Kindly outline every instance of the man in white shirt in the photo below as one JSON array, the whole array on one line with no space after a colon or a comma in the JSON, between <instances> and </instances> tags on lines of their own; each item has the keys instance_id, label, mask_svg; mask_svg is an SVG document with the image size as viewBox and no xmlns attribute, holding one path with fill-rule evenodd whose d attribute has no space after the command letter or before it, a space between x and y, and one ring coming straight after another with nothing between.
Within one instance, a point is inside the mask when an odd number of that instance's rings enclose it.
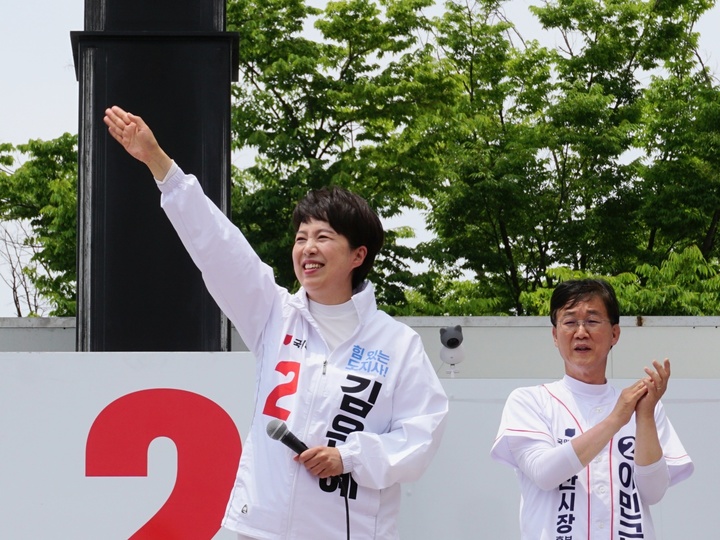
<instances>
[{"instance_id":1,"label":"man in white shirt","mask_svg":"<svg viewBox=\"0 0 720 540\"><path fill-rule=\"evenodd\" d=\"M551 300L552 336L565 365L565 378L553 383L514 390L507 399L497 437L491 451L492 458L515 468L521 487L521 539L526 540L582 540L599 538L652 540L656 538L649 507L662 499L668 487L691 476L693 465L665 413L660 399L666 390L670 375L670 361L653 362L653 368L645 367L645 376L621 391L608 385L606 375L608 354L620 337L618 301L612 288L606 281L586 279L561 282L554 291Z\"/></svg>"}]
</instances>

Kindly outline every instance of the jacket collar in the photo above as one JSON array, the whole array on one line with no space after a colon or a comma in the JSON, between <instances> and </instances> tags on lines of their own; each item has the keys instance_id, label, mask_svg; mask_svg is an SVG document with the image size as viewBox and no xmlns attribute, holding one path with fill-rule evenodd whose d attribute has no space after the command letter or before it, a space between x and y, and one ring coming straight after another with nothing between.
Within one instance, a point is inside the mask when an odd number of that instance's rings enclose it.
<instances>
[{"instance_id":1,"label":"jacket collar","mask_svg":"<svg viewBox=\"0 0 720 540\"><path fill-rule=\"evenodd\" d=\"M377 310L373 284L366 280L357 288L353 292L351 299L358 313L358 317L361 325L365 324ZM305 290L301 287L290 299L290 305L300 310L309 317L308 298Z\"/></svg>"}]
</instances>

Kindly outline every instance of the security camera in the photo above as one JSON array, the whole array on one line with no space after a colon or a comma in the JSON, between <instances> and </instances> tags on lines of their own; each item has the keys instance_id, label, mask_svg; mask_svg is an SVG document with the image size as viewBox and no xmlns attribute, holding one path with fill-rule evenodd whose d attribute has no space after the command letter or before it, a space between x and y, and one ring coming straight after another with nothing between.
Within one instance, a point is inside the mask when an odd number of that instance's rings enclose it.
<instances>
[{"instance_id":1,"label":"security camera","mask_svg":"<svg viewBox=\"0 0 720 540\"><path fill-rule=\"evenodd\" d=\"M459 324L453 327L445 327L440 329L440 338L442 346L440 352L440 360L450 366L446 372L452 377L459 371L455 366L464 360L464 349L462 346L463 339L462 328Z\"/></svg>"},{"instance_id":2,"label":"security camera","mask_svg":"<svg viewBox=\"0 0 720 540\"><path fill-rule=\"evenodd\" d=\"M462 327L459 325L452 327L445 327L440 329L440 336L441 342L443 346L449 349L454 349L460 346L463 342Z\"/></svg>"}]
</instances>

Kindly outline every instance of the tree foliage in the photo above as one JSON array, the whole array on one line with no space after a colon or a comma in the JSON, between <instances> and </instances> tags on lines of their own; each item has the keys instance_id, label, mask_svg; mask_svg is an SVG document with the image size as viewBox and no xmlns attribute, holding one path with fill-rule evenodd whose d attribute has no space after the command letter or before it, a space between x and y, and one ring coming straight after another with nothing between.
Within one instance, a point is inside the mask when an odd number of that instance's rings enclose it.
<instances>
[{"instance_id":1,"label":"tree foliage","mask_svg":"<svg viewBox=\"0 0 720 540\"><path fill-rule=\"evenodd\" d=\"M294 282L287 254L292 238L286 225L292 205L307 189L336 182L361 192L385 218L424 203L434 240L404 252L394 230L379 263L380 299L391 313L527 314L533 309L523 303L524 294L555 283L555 267L610 276L633 271L638 264L659 265L672 254L697 244L706 260L717 260L717 157L716 83L699 59L693 25L710 4L693 0L664 4L634 0L558 0L531 8L543 27L561 44L553 49L523 38L504 13L505 3L494 0L446 3L440 17L426 18L427 2L351 0L328 3L324 9L310 8L297 0L264 3L246 0L231 3L230 17L246 48L241 57L242 80L236 89L235 143L255 148L259 159L237 181L237 221L265 251L286 286ZM409 271L421 257L431 269L417 276ZM315 40L306 30L314 20ZM680 113L686 124L673 127Z\"/></svg>"},{"instance_id":2,"label":"tree foliage","mask_svg":"<svg viewBox=\"0 0 720 540\"><path fill-rule=\"evenodd\" d=\"M289 255L294 236L288 226L293 205L310 189L337 183L363 195L382 217L390 217L416 205L416 197L430 193L438 173L435 167L435 148L432 139L419 144L405 139L405 130L419 120L428 121L423 111L443 112L447 83L433 67L432 51L419 42L417 34L430 26L422 11L433 3L429 0L357 0L330 2L322 10L310 7L298 0L275 1L233 0L228 5L228 28L240 33L240 83L234 87L235 104L233 109L234 143L238 148L251 147L258 153L255 164L236 176L233 217L263 258L275 268L279 283L292 288L295 282ZM389 231L386 245L378 261L375 276L381 302L392 304L405 301L402 289L414 281L408 263L418 256L395 240L407 231ZM313 20L315 40L305 29Z\"/></svg>"},{"instance_id":3,"label":"tree foliage","mask_svg":"<svg viewBox=\"0 0 720 540\"><path fill-rule=\"evenodd\" d=\"M500 2L481 0L468 9L466 4L449 4L439 26L452 63L450 74L463 82L464 96L456 102L458 122L447 135L456 151L449 156L447 188L435 194L430 224L437 235L436 244L445 246L452 262L457 261L479 281L494 284L494 295L503 298L502 313L531 314L524 294L555 283L557 266L584 273L611 275L632 271L637 264L657 264L690 245L704 246L703 256L717 260L718 167L698 145L717 138L719 124L709 121L718 95L717 86L700 63L691 61L698 42L691 25L709 5L701 2L678 2L670 4L624 0L615 2L557 0L532 9L546 30L555 34L561 45L553 50L519 40L501 14ZM643 88L643 80L650 69L655 73L651 87ZM688 87L685 92L674 94L677 85ZM686 125L675 125L680 112ZM670 158L670 144L679 152ZM651 159L642 161L642 151Z\"/></svg>"},{"instance_id":4,"label":"tree foliage","mask_svg":"<svg viewBox=\"0 0 720 540\"><path fill-rule=\"evenodd\" d=\"M28 159L13 172L4 171L0 180L0 221L25 220L30 224L30 232L24 241L28 245L37 246L29 264L24 269L40 295L54 307L49 314L53 316L74 316L76 309L76 234L77 136L65 134L51 141L32 140L15 148L10 145L4 145L5 164L11 168L14 164L13 152L17 150Z\"/></svg>"},{"instance_id":5,"label":"tree foliage","mask_svg":"<svg viewBox=\"0 0 720 540\"><path fill-rule=\"evenodd\" d=\"M717 312L718 297L720 299L720 265L708 263L697 246L691 246L680 252L674 252L658 266L647 264L639 265L634 272L627 272L614 276L595 275L580 271L574 271L567 268L556 268L549 271L557 282L570 279L599 278L607 280L615 290L622 313L627 314L666 316L679 315L702 316ZM531 315L549 315L550 297L553 289L549 287L542 287L522 295L523 304Z\"/></svg>"},{"instance_id":6,"label":"tree foliage","mask_svg":"<svg viewBox=\"0 0 720 540\"><path fill-rule=\"evenodd\" d=\"M233 87L232 142L236 150L255 155L254 163L233 169L232 216L264 260L274 267L279 284L293 289L295 281L289 254L294 237L289 225L293 206L310 189L337 183L363 195L384 219L412 210L424 210L433 239L410 248L413 232L407 225L390 230L373 274L382 307L394 315L539 315L555 283L571 276L605 276L617 287L626 314L718 315L717 278L720 211L720 87L698 52L697 20L712 6L712 0L550 0L529 8L544 29L539 39L527 40L512 18L519 6L498 0L448 0L441 9L431 0L338 0L312 5L301 0L228 0L228 29L239 33L240 79ZM0 163L6 170L0 197L2 218L30 218L34 238L43 248L37 256L47 274L30 274L61 315L74 313L74 200L75 138L64 136L52 142L33 141L17 148L30 158L15 171L11 171L13 147L0 145Z\"/></svg>"}]
</instances>

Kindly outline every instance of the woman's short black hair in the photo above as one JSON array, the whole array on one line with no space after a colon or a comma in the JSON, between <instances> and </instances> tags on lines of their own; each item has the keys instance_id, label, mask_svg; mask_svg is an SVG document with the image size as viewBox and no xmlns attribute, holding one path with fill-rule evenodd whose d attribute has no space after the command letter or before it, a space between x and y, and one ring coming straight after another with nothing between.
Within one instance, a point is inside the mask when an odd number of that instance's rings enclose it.
<instances>
[{"instance_id":1,"label":"woman's short black hair","mask_svg":"<svg viewBox=\"0 0 720 540\"><path fill-rule=\"evenodd\" d=\"M556 326L557 318L557 312L563 308L570 308L582 301L586 301L591 298L598 297L603 301L610 321L613 325L618 324L620 315L619 306L614 289L608 282L600 279L582 279L578 280L570 280L559 283L555 288L552 294L550 304L550 315L553 326Z\"/></svg>"},{"instance_id":2,"label":"woman's short black hair","mask_svg":"<svg viewBox=\"0 0 720 540\"><path fill-rule=\"evenodd\" d=\"M384 232L381 221L377 215L370 207L365 199L341 187L334 186L310 191L301 199L294 210L292 218L293 225L296 233L302 223L308 223L311 219L327 222L338 233L346 237L352 250L363 245L367 248L367 254L362 264L353 271L352 284L353 291L365 280L384 241Z\"/></svg>"}]
</instances>

